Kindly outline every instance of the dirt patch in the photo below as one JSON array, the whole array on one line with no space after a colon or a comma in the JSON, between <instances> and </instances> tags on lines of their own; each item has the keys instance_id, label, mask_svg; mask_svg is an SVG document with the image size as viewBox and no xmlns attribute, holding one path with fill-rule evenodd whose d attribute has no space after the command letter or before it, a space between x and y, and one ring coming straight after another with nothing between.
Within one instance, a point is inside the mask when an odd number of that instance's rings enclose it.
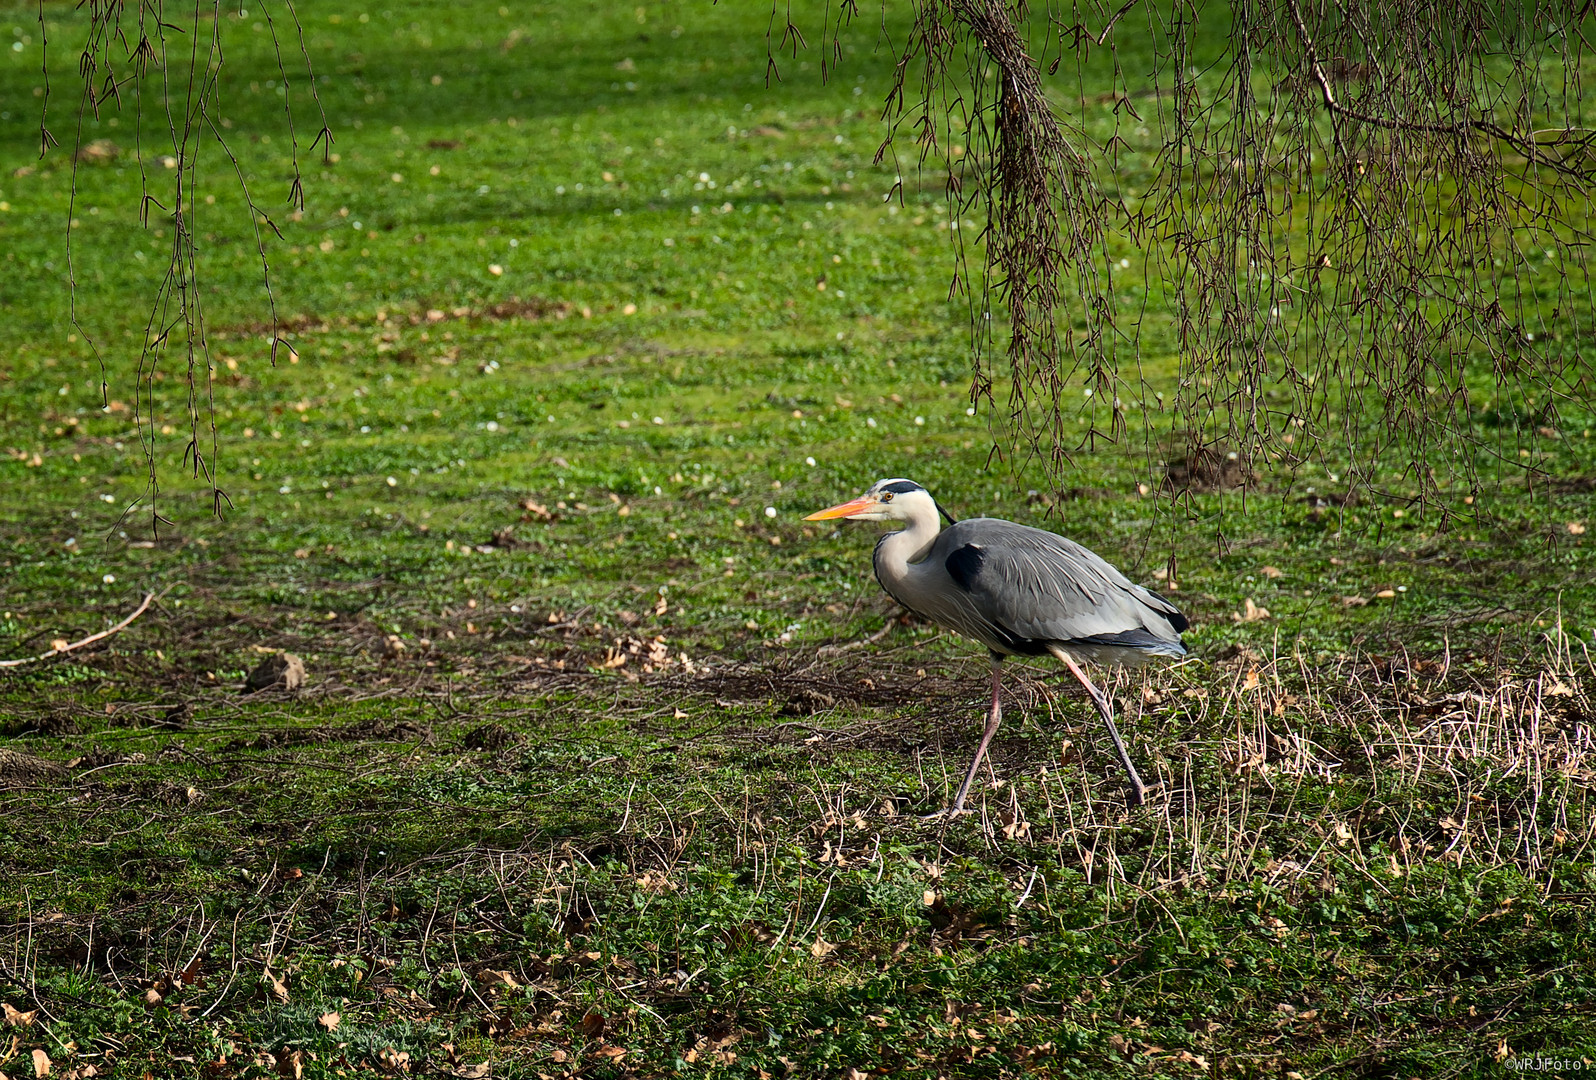
<instances>
[{"instance_id":1,"label":"dirt patch","mask_svg":"<svg viewBox=\"0 0 1596 1080\"><path fill-rule=\"evenodd\" d=\"M500 550L511 550L524 549L536 551L544 550L544 545L537 541L522 540L514 535L515 525L507 525L495 531L484 544L478 546L478 550L484 547ZM550 517L545 510L545 517Z\"/></svg>"},{"instance_id":2,"label":"dirt patch","mask_svg":"<svg viewBox=\"0 0 1596 1080\"><path fill-rule=\"evenodd\" d=\"M856 669L835 669L810 662L786 661L768 665L736 664L704 666L691 673L684 672L665 680L670 687L694 692L723 701L739 703L795 703L793 707L802 711L791 715L809 715L817 711L849 705L889 705L903 700L905 692L889 667L873 665L869 675L859 676Z\"/></svg>"},{"instance_id":3,"label":"dirt patch","mask_svg":"<svg viewBox=\"0 0 1596 1080\"><path fill-rule=\"evenodd\" d=\"M190 706L185 700L174 703L165 703L122 705L107 708L109 725L113 727L124 728L143 728L148 727L182 729L191 726L192 714Z\"/></svg>"},{"instance_id":4,"label":"dirt patch","mask_svg":"<svg viewBox=\"0 0 1596 1080\"><path fill-rule=\"evenodd\" d=\"M142 753L125 754L115 750L109 750L95 743L73 763L73 768L81 772L87 772L113 765L134 764L143 763L146 759Z\"/></svg>"},{"instance_id":5,"label":"dirt patch","mask_svg":"<svg viewBox=\"0 0 1596 1080\"><path fill-rule=\"evenodd\" d=\"M567 302L557 302L539 298L513 298L486 307L464 317L482 318L501 321L515 319L539 320L549 318L564 318L575 311L575 306Z\"/></svg>"},{"instance_id":6,"label":"dirt patch","mask_svg":"<svg viewBox=\"0 0 1596 1080\"><path fill-rule=\"evenodd\" d=\"M835 697L810 687L803 687L793 693L780 710L780 716L808 716L834 709L838 705Z\"/></svg>"},{"instance_id":7,"label":"dirt patch","mask_svg":"<svg viewBox=\"0 0 1596 1080\"><path fill-rule=\"evenodd\" d=\"M68 712L57 710L29 719L15 719L0 729L0 734L13 738L24 735L35 735L47 737L62 737L82 734L84 729L81 723Z\"/></svg>"},{"instance_id":8,"label":"dirt patch","mask_svg":"<svg viewBox=\"0 0 1596 1080\"><path fill-rule=\"evenodd\" d=\"M1261 475L1243 462L1238 452L1219 446L1211 447L1198 445L1189 447L1182 456L1171 459L1165 470L1164 486L1170 491L1208 492L1252 487L1261 480Z\"/></svg>"},{"instance_id":9,"label":"dirt patch","mask_svg":"<svg viewBox=\"0 0 1596 1080\"><path fill-rule=\"evenodd\" d=\"M489 305L477 307L452 305L422 308L414 311L379 311L370 324L377 327L416 326L466 320L493 322L559 320L584 312L576 304L537 297L512 297ZM282 317L273 322L261 321L244 322L220 328L211 336L224 341L228 336L245 337L262 336L285 337L296 334L327 333L337 330L365 330L364 322L344 317L333 319L311 314Z\"/></svg>"},{"instance_id":10,"label":"dirt patch","mask_svg":"<svg viewBox=\"0 0 1596 1080\"><path fill-rule=\"evenodd\" d=\"M218 340L224 340L230 335L243 336L270 335L280 337L288 334L311 332L326 332L330 330L335 320L311 314L301 314L277 319L273 322L252 321L220 327L211 336ZM343 324L348 320L336 320Z\"/></svg>"},{"instance_id":11,"label":"dirt patch","mask_svg":"<svg viewBox=\"0 0 1596 1080\"><path fill-rule=\"evenodd\" d=\"M330 741L341 741L432 742L432 729L412 721L402 720L389 723L374 719L369 719L351 724L334 731Z\"/></svg>"},{"instance_id":12,"label":"dirt patch","mask_svg":"<svg viewBox=\"0 0 1596 1080\"><path fill-rule=\"evenodd\" d=\"M483 751L500 751L519 745L523 740L522 736L496 723L491 722L472 729L462 739L462 743L467 749Z\"/></svg>"},{"instance_id":13,"label":"dirt patch","mask_svg":"<svg viewBox=\"0 0 1596 1080\"><path fill-rule=\"evenodd\" d=\"M1255 665L1261 661L1261 655L1254 649L1246 645L1231 642L1213 654L1212 658L1215 663L1245 665Z\"/></svg>"},{"instance_id":14,"label":"dirt patch","mask_svg":"<svg viewBox=\"0 0 1596 1080\"><path fill-rule=\"evenodd\" d=\"M367 719L338 728L317 727L308 729L264 732L256 736L232 740L226 748L231 751L252 749L257 750L319 745L342 742L419 742L430 745L434 740L431 728L406 720L391 722Z\"/></svg>"}]
</instances>

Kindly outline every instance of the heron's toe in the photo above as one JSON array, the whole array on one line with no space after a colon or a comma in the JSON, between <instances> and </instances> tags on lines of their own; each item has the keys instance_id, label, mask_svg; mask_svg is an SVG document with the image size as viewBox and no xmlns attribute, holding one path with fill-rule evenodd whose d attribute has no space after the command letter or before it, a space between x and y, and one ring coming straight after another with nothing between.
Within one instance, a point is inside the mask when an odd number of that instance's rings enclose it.
<instances>
[{"instance_id":1,"label":"heron's toe","mask_svg":"<svg viewBox=\"0 0 1596 1080\"><path fill-rule=\"evenodd\" d=\"M1135 807L1145 805L1150 795L1164 787L1162 780L1154 783L1131 787L1127 795L1128 806Z\"/></svg>"}]
</instances>

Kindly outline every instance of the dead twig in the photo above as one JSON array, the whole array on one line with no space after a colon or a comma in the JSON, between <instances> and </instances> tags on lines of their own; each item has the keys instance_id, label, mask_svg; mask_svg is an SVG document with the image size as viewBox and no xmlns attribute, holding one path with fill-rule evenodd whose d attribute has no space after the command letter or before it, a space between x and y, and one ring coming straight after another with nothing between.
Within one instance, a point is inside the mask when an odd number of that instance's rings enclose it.
<instances>
[{"instance_id":1,"label":"dead twig","mask_svg":"<svg viewBox=\"0 0 1596 1080\"><path fill-rule=\"evenodd\" d=\"M47 652L34 656L0 661L0 668L11 668L61 655L112 636L127 628L146 611L157 595L153 592L148 592L137 608L121 622L108 629L68 644L59 644Z\"/></svg>"}]
</instances>

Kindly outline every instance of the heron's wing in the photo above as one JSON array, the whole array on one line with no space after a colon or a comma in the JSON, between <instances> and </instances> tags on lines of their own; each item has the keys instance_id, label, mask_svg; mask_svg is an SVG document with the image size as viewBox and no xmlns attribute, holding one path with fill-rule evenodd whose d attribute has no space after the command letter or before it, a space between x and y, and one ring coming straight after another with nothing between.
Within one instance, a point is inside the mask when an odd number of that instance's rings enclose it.
<instances>
[{"instance_id":1,"label":"heron's wing","mask_svg":"<svg viewBox=\"0 0 1596 1080\"><path fill-rule=\"evenodd\" d=\"M1016 638L1055 642L1098 641L1145 648L1179 643L1179 634L1189 623L1170 603L1128 580L1122 573L1087 548L1056 534L997 519L968 519L940 534L929 557L942 559L951 580L965 595L965 603L987 623Z\"/></svg>"}]
</instances>

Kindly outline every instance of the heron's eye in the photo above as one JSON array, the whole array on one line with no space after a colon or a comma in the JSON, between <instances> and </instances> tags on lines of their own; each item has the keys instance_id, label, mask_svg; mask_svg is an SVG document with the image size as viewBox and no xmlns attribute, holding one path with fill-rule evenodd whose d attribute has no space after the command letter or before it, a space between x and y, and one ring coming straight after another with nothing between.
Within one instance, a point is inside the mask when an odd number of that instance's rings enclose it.
<instances>
[{"instance_id":1,"label":"heron's eye","mask_svg":"<svg viewBox=\"0 0 1596 1080\"><path fill-rule=\"evenodd\" d=\"M880 496L880 502L891 502L894 496L892 492L883 492Z\"/></svg>"}]
</instances>

